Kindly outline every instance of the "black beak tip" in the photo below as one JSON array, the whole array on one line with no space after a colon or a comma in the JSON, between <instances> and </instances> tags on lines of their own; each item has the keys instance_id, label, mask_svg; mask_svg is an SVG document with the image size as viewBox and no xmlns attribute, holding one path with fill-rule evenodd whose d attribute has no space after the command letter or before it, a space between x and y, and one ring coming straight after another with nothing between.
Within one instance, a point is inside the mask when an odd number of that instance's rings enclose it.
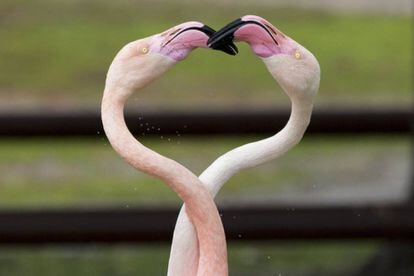
<instances>
[{"instance_id":1,"label":"black beak tip","mask_svg":"<svg viewBox=\"0 0 414 276\"><path fill-rule=\"evenodd\" d=\"M207 43L210 48L218 50L221 50L231 55L235 55L239 52L237 47L233 42L234 37L234 33L240 26L244 24L245 23L239 18L234 21L228 24L224 27L218 31L211 35Z\"/></svg>"},{"instance_id":2,"label":"black beak tip","mask_svg":"<svg viewBox=\"0 0 414 276\"><path fill-rule=\"evenodd\" d=\"M209 47L213 49L222 51L230 55L235 55L238 53L238 49L236 45L231 41L227 41L229 42L217 44L215 47L210 47L210 45L208 45ZM215 30L207 25L205 25L198 29L207 35L209 36L209 40L208 40L209 42L211 38L216 32Z\"/></svg>"},{"instance_id":3,"label":"black beak tip","mask_svg":"<svg viewBox=\"0 0 414 276\"><path fill-rule=\"evenodd\" d=\"M207 25L203 25L200 29L200 31L201 31L210 37L216 32L214 29Z\"/></svg>"},{"instance_id":4,"label":"black beak tip","mask_svg":"<svg viewBox=\"0 0 414 276\"><path fill-rule=\"evenodd\" d=\"M213 45L209 45L209 47L215 50L219 50L224 52L230 55L234 55L233 56L238 54L238 49L236 45L231 41L226 41L228 42L223 42L217 43Z\"/></svg>"}]
</instances>

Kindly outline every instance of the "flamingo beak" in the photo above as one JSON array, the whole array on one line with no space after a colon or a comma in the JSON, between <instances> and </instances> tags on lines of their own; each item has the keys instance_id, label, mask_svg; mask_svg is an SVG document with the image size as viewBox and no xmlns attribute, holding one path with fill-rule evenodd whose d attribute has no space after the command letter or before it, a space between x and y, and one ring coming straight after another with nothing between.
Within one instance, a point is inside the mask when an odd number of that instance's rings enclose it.
<instances>
[{"instance_id":1,"label":"flamingo beak","mask_svg":"<svg viewBox=\"0 0 414 276\"><path fill-rule=\"evenodd\" d=\"M219 50L224 52L230 55L235 55L238 53L238 49L236 45L232 42L234 41L229 41L229 43L222 43L215 48L212 49L217 50ZM205 33L209 38L210 41L211 36L213 36L216 32L215 30L210 27L206 25L202 26L204 27L199 28L199 30Z\"/></svg>"},{"instance_id":2,"label":"flamingo beak","mask_svg":"<svg viewBox=\"0 0 414 276\"><path fill-rule=\"evenodd\" d=\"M216 31L207 25L203 25L202 27L198 27L194 26L195 27L189 27L177 33L171 40L166 43L167 44L173 40L174 38L183 33L187 31L194 30L200 31L201 32L207 35L209 38L216 33ZM231 41L228 43L222 43L215 48L213 49L222 51L230 55L235 55L238 53L238 49L236 45Z\"/></svg>"},{"instance_id":3,"label":"flamingo beak","mask_svg":"<svg viewBox=\"0 0 414 276\"><path fill-rule=\"evenodd\" d=\"M218 50L219 50L224 52L230 55L235 55L238 53L238 49L236 45L232 42L234 41L229 41L229 43L222 43L217 47L213 49ZM204 27L199 28L199 30L205 33L209 38L210 41L211 36L213 36L216 32L215 30L210 27L206 25L202 26Z\"/></svg>"},{"instance_id":4,"label":"flamingo beak","mask_svg":"<svg viewBox=\"0 0 414 276\"><path fill-rule=\"evenodd\" d=\"M233 56L238 54L238 49L236 45L231 41L227 43L222 43L214 48L211 49L223 51L224 52L230 55L234 55Z\"/></svg>"},{"instance_id":5,"label":"flamingo beak","mask_svg":"<svg viewBox=\"0 0 414 276\"><path fill-rule=\"evenodd\" d=\"M215 49L220 49L224 45L228 45L235 40L235 32L242 27L249 24L253 24L258 26L264 29L264 31L270 35L276 44L278 43L273 37L269 31L264 25L257 21L251 20L244 20L241 18L239 18L225 26L221 29L213 34L209 39L207 43L208 47Z\"/></svg>"},{"instance_id":6,"label":"flamingo beak","mask_svg":"<svg viewBox=\"0 0 414 276\"><path fill-rule=\"evenodd\" d=\"M234 37L234 33L242 26L248 22L241 21L243 19L239 18L234 21L228 24L215 33L211 36L210 37L207 43L208 47L212 48L213 49L220 49L224 45L228 45L229 43L233 43Z\"/></svg>"}]
</instances>

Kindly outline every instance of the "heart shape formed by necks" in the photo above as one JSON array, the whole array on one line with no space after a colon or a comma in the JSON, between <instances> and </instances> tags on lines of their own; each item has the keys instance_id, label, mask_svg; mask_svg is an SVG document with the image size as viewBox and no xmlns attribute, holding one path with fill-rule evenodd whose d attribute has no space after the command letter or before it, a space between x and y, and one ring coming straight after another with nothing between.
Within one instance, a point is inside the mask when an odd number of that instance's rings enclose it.
<instances>
[{"instance_id":1,"label":"heart shape formed by necks","mask_svg":"<svg viewBox=\"0 0 414 276\"><path fill-rule=\"evenodd\" d=\"M174 234L168 276L207 275L224 276L228 275L226 241L223 226L216 206L213 199L221 187L229 178L240 170L252 167L282 155L299 142L309 123L314 97L319 87L320 69L316 58L302 46L279 31L267 21L257 16L245 16L229 24L217 32L200 22L187 22L174 27L162 33L128 43L118 53L110 66L107 76L101 110L104 130L113 148L133 167L162 180L184 201L186 206L180 213ZM234 55L239 51L232 41L244 41L249 43L254 53L262 58L270 72L290 98L292 103L292 114L286 126L277 134L269 138L239 147L219 157L199 178L182 165L149 149L139 142L129 131L124 119L123 112L126 101L133 92L144 87L161 76L179 61L184 60L196 47L216 49Z\"/></svg>"}]
</instances>

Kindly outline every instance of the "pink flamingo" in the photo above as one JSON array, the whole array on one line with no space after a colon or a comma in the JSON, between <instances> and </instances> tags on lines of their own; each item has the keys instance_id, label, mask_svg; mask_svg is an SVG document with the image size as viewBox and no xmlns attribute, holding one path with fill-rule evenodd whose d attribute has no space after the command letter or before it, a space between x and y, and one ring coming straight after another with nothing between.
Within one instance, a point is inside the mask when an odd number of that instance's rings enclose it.
<instances>
[{"instance_id":1,"label":"pink flamingo","mask_svg":"<svg viewBox=\"0 0 414 276\"><path fill-rule=\"evenodd\" d=\"M112 146L130 165L139 170L162 180L184 201L187 207L186 212L194 226L194 234L198 237L199 247L196 254L198 268L195 275L228 275L226 242L223 228L218 211L211 195L197 177L182 165L147 148L134 138L126 126L123 113L125 102L134 91L144 87L159 77L179 61L183 59L196 47L206 47L207 39L215 31L199 22L189 22L177 26L162 33L132 42L123 47L118 53L110 66L107 76L101 109L104 130ZM235 49L228 45L221 49L230 54L235 54Z\"/></svg>"},{"instance_id":2,"label":"pink flamingo","mask_svg":"<svg viewBox=\"0 0 414 276\"><path fill-rule=\"evenodd\" d=\"M298 43L284 34L267 21L257 16L245 16L229 24L209 38L209 47L219 49L234 40L247 42L251 47L254 53L262 59L271 74L280 85L291 101L291 116L286 126L279 132L273 136L266 139L244 145L230 151L220 157L215 161L198 177L214 197L218 192L223 184L232 176L241 170L255 166L284 154L301 140L310 121L313 105L313 100L319 88L320 76L320 67L314 55ZM182 208L176 224L169 263L168 276L191 276L196 274L198 263L198 247L196 231Z\"/></svg>"}]
</instances>

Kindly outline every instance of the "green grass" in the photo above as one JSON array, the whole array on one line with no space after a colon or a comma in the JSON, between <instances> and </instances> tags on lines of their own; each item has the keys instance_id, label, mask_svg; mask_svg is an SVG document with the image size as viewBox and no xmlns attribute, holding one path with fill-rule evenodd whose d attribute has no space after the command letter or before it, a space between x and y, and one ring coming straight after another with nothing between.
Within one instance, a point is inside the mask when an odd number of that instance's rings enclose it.
<instances>
[{"instance_id":1,"label":"green grass","mask_svg":"<svg viewBox=\"0 0 414 276\"><path fill-rule=\"evenodd\" d=\"M179 23L195 19L209 24L216 28L244 14L258 14L266 18L312 51L320 61L322 72L321 90L317 100L320 104L330 103L381 104L391 103L407 105L411 102L412 52L412 35L411 18L400 16L332 14L321 12L287 9L275 9L247 4L229 7L225 5L213 4L207 6L197 3L153 3L149 1L97 1L5 0L0 3L0 36L5 43L0 43L0 99L7 99L9 103L49 103L65 105L74 104L97 105L100 100L107 68L118 49L127 42L159 32ZM240 55L232 58L216 51L198 50L154 85L150 86L135 103L142 105L171 106L205 105L207 97L209 105L229 104L233 105L276 104L284 98L260 61L251 54L247 46L240 44Z\"/></svg>"},{"instance_id":2,"label":"green grass","mask_svg":"<svg viewBox=\"0 0 414 276\"><path fill-rule=\"evenodd\" d=\"M0 207L23 207L75 205L114 204L126 207L134 205L153 204L180 204L179 198L159 181L137 171L126 164L104 140L0 140ZM240 173L235 176L225 185L218 198L220 202L255 199L259 200L264 196L268 199L287 189L294 187L306 190L336 183L375 183L397 172L396 168L410 160L409 139L400 137L371 137L359 138L319 137L305 137L304 141L282 158ZM218 137L207 139L174 136L161 139L153 138L146 138L142 141L151 148L182 163L198 175L216 158L225 152L237 146L260 138L256 137L237 138L233 137Z\"/></svg>"},{"instance_id":3,"label":"green grass","mask_svg":"<svg viewBox=\"0 0 414 276\"><path fill-rule=\"evenodd\" d=\"M43 248L39 249L11 248L0 250L0 275L16 276L25 275L59 276L80 275L96 276L109 275L113 276L144 275L165 275L168 260L169 246L141 246L119 246L78 248L74 247L64 248ZM229 263L230 275L244 276L251 275L259 276L276 275L300 276L305 275L348 275L358 269L377 249L378 245L370 242L352 242L342 243L336 242L320 243L299 242L301 243L233 243L229 245Z\"/></svg>"}]
</instances>

